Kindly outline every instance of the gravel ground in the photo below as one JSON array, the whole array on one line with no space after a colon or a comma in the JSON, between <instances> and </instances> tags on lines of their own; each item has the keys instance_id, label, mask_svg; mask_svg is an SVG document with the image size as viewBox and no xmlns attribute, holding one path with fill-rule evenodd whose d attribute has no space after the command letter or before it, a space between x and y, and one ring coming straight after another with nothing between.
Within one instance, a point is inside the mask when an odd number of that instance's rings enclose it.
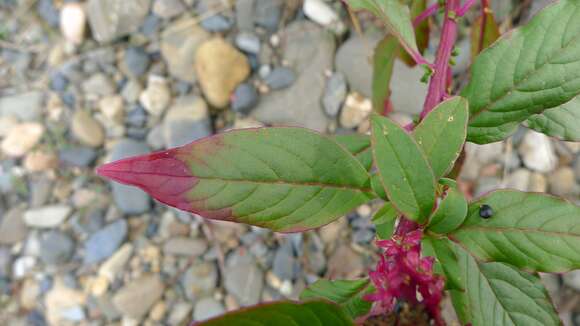
<instances>
[{"instance_id":1,"label":"gravel ground","mask_svg":"<svg viewBox=\"0 0 580 326\"><path fill-rule=\"evenodd\" d=\"M361 15L364 34L355 32L340 1L224 0L90 0L85 2L49 0L0 0L0 215L0 325L182 325L262 301L296 297L305 286L321 277L352 278L365 274L377 257L372 245L375 230L369 220L377 205L365 205L331 225L302 234L275 234L267 230L228 223L210 222L152 201L140 190L104 181L94 174L94 167L100 163L183 144L227 129L269 125L298 125L330 133L367 132L371 90L371 66L369 58L382 33L367 16ZM475 197L497 187L553 193L580 204L580 144L557 141L523 128L506 141L482 146L469 144L461 184ZM421 108L427 85L418 83L423 71L396 63L393 89L394 120L408 122ZM580 325L580 272L544 277L566 325ZM533 1L523 8L518 1L496 1L495 13L506 29L514 18L524 21L547 1ZM469 57L459 56L455 74L464 78ZM468 39L460 41L460 47L469 49Z\"/></svg>"}]
</instances>

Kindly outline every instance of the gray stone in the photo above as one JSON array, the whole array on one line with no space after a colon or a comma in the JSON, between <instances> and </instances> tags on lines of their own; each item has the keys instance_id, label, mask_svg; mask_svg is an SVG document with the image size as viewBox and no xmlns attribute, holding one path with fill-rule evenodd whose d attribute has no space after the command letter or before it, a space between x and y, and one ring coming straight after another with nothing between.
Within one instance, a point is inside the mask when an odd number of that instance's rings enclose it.
<instances>
[{"instance_id":1,"label":"gray stone","mask_svg":"<svg viewBox=\"0 0 580 326\"><path fill-rule=\"evenodd\" d=\"M271 31L275 31L278 27L282 14L284 2L283 0L256 0L255 5L254 17L255 23Z\"/></svg>"},{"instance_id":2,"label":"gray stone","mask_svg":"<svg viewBox=\"0 0 580 326\"><path fill-rule=\"evenodd\" d=\"M574 270L576 271L571 271L563 274L563 280L564 284L576 290L576 291L580 291L580 270Z\"/></svg>"},{"instance_id":3,"label":"gray stone","mask_svg":"<svg viewBox=\"0 0 580 326\"><path fill-rule=\"evenodd\" d=\"M115 91L115 86L111 79L106 75L102 73L97 73L82 82L82 89L85 94L89 94L97 96L109 96L114 94L116 90Z\"/></svg>"},{"instance_id":4,"label":"gray stone","mask_svg":"<svg viewBox=\"0 0 580 326\"><path fill-rule=\"evenodd\" d=\"M50 228L58 226L69 216L72 210L70 206L57 204L55 205L45 206L37 208L27 210L24 214L24 220L26 224L31 227L44 228Z\"/></svg>"},{"instance_id":5,"label":"gray stone","mask_svg":"<svg viewBox=\"0 0 580 326\"><path fill-rule=\"evenodd\" d=\"M115 182L111 182L113 197L118 208L125 214L140 214L150 210L150 199L148 195L138 188L125 185ZM114 161L133 156L144 154L149 152L149 149L145 143L135 141L129 139L125 139L118 142L112 150L111 160Z\"/></svg>"},{"instance_id":6,"label":"gray stone","mask_svg":"<svg viewBox=\"0 0 580 326\"><path fill-rule=\"evenodd\" d=\"M37 4L37 12L50 26L55 27L59 27L60 17L60 12L55 6L52 0L40 0Z\"/></svg>"},{"instance_id":7,"label":"gray stone","mask_svg":"<svg viewBox=\"0 0 580 326\"><path fill-rule=\"evenodd\" d=\"M12 115L23 121L35 121L40 119L42 112L42 105L44 97L43 92L34 91L30 92L15 95L0 97L0 116L8 116Z\"/></svg>"},{"instance_id":8,"label":"gray stone","mask_svg":"<svg viewBox=\"0 0 580 326\"><path fill-rule=\"evenodd\" d=\"M259 104L253 112L255 118L263 123L300 126L324 132L329 121L323 111L321 101L325 85L324 71L331 69L334 50L334 39L314 23L306 21L298 21L289 25L280 35L285 41L282 51L284 58L291 66L298 76L293 85L285 89L262 97Z\"/></svg>"},{"instance_id":9,"label":"gray stone","mask_svg":"<svg viewBox=\"0 0 580 326\"><path fill-rule=\"evenodd\" d=\"M336 53L335 62L336 70L345 76L350 90L358 92L365 96L370 98L372 95L372 59L375 46L380 39L380 35L370 34L362 36L355 34L340 46Z\"/></svg>"},{"instance_id":10,"label":"gray stone","mask_svg":"<svg viewBox=\"0 0 580 326\"><path fill-rule=\"evenodd\" d=\"M198 21L193 18L184 18L173 23L164 30L161 36L161 53L169 69L169 73L173 76L179 79L190 82L196 82L194 63L195 57L198 47L206 40L210 38L210 34L198 26Z\"/></svg>"},{"instance_id":11,"label":"gray stone","mask_svg":"<svg viewBox=\"0 0 580 326\"><path fill-rule=\"evenodd\" d=\"M285 67L276 67L268 74L264 80L267 86L268 85L271 90L277 90L289 87L291 85L295 82L296 76L292 69Z\"/></svg>"},{"instance_id":12,"label":"gray stone","mask_svg":"<svg viewBox=\"0 0 580 326\"><path fill-rule=\"evenodd\" d=\"M24 211L23 207L14 207L9 210L4 216L0 218L0 244L7 245L14 244L21 241L25 239L28 233L28 229L23 219Z\"/></svg>"},{"instance_id":13,"label":"gray stone","mask_svg":"<svg viewBox=\"0 0 580 326\"><path fill-rule=\"evenodd\" d=\"M148 55L143 48L139 47L130 47L125 50L124 58L124 62L130 74L136 77L142 76L147 70L150 64L150 60Z\"/></svg>"},{"instance_id":14,"label":"gray stone","mask_svg":"<svg viewBox=\"0 0 580 326\"><path fill-rule=\"evenodd\" d=\"M174 105L170 108L165 117L163 123L164 132L163 133L166 147L169 148L184 145L201 138L211 135L211 122L209 119L209 112L206 104L201 97L190 95L176 99Z\"/></svg>"},{"instance_id":15,"label":"gray stone","mask_svg":"<svg viewBox=\"0 0 580 326\"><path fill-rule=\"evenodd\" d=\"M235 39L235 43L238 48L246 53L257 54L260 52L261 45L258 36L252 33L246 32L242 32L237 35Z\"/></svg>"},{"instance_id":16,"label":"gray stone","mask_svg":"<svg viewBox=\"0 0 580 326\"><path fill-rule=\"evenodd\" d=\"M252 84L248 83L242 83L236 88L232 97L232 102L231 106L233 111L244 114L248 114L257 104L259 100L258 93L256 89Z\"/></svg>"},{"instance_id":17,"label":"gray stone","mask_svg":"<svg viewBox=\"0 0 580 326\"><path fill-rule=\"evenodd\" d=\"M254 26L254 10L255 0L238 0L235 4L236 23L239 30L245 31L249 31L253 30Z\"/></svg>"},{"instance_id":18,"label":"gray stone","mask_svg":"<svg viewBox=\"0 0 580 326\"><path fill-rule=\"evenodd\" d=\"M233 20L229 17L219 14L215 14L202 20L200 24L203 28L209 32L223 32L227 31L232 28L233 24Z\"/></svg>"},{"instance_id":19,"label":"gray stone","mask_svg":"<svg viewBox=\"0 0 580 326\"><path fill-rule=\"evenodd\" d=\"M195 321L200 321L212 318L220 315L224 313L225 309L222 303L210 297L206 297L199 300L195 305L193 317Z\"/></svg>"},{"instance_id":20,"label":"gray stone","mask_svg":"<svg viewBox=\"0 0 580 326\"><path fill-rule=\"evenodd\" d=\"M292 247L288 241L285 244L279 247L276 251L273 262L273 273L277 276L282 280L295 280L300 270L300 265L297 260L294 256L293 252Z\"/></svg>"},{"instance_id":21,"label":"gray stone","mask_svg":"<svg viewBox=\"0 0 580 326\"><path fill-rule=\"evenodd\" d=\"M202 255L207 249L208 245L204 240L200 239L195 239L184 237L174 237L165 242L163 247L163 251L165 255L171 255L188 256L197 257Z\"/></svg>"},{"instance_id":22,"label":"gray stone","mask_svg":"<svg viewBox=\"0 0 580 326\"><path fill-rule=\"evenodd\" d=\"M101 43L109 42L117 38L137 31L143 22L149 10L151 0L89 0L87 7L88 18L94 38Z\"/></svg>"},{"instance_id":23,"label":"gray stone","mask_svg":"<svg viewBox=\"0 0 580 326\"><path fill-rule=\"evenodd\" d=\"M332 117L336 117L338 114L343 104L347 94L347 90L346 79L342 73L336 72L327 80L323 97L322 102L325 111L328 116Z\"/></svg>"},{"instance_id":24,"label":"gray stone","mask_svg":"<svg viewBox=\"0 0 580 326\"><path fill-rule=\"evenodd\" d=\"M257 304L260 300L263 284L263 273L261 269L257 267L255 263L248 255L244 256L239 256L236 254L228 257L224 278L224 285L227 291L235 297L240 305L247 306Z\"/></svg>"},{"instance_id":25,"label":"gray stone","mask_svg":"<svg viewBox=\"0 0 580 326\"><path fill-rule=\"evenodd\" d=\"M97 154L95 150L91 148L87 147L72 147L59 150L59 160L62 164L67 165L79 167L86 167L92 164L96 158Z\"/></svg>"},{"instance_id":26,"label":"gray stone","mask_svg":"<svg viewBox=\"0 0 580 326\"><path fill-rule=\"evenodd\" d=\"M128 227L127 222L123 219L121 219L108 225L91 235L86 241L84 245L85 249L84 262L86 264L93 264L104 260L111 256L123 242L128 232Z\"/></svg>"},{"instance_id":27,"label":"gray stone","mask_svg":"<svg viewBox=\"0 0 580 326\"><path fill-rule=\"evenodd\" d=\"M183 3L179 0L155 0L152 10L154 14L162 18L169 19L179 15L187 10Z\"/></svg>"},{"instance_id":28,"label":"gray stone","mask_svg":"<svg viewBox=\"0 0 580 326\"><path fill-rule=\"evenodd\" d=\"M139 319L148 313L151 308L162 296L166 286L158 275L146 275L134 280L127 284L115 294L112 301L115 306L124 316Z\"/></svg>"},{"instance_id":29,"label":"gray stone","mask_svg":"<svg viewBox=\"0 0 580 326\"><path fill-rule=\"evenodd\" d=\"M11 269L12 260L12 256L8 247L0 247L0 279L3 278L8 277L10 273Z\"/></svg>"},{"instance_id":30,"label":"gray stone","mask_svg":"<svg viewBox=\"0 0 580 326\"><path fill-rule=\"evenodd\" d=\"M49 200L52 194L53 188L53 181L46 177L36 177L30 180L30 207L39 207L45 205Z\"/></svg>"},{"instance_id":31,"label":"gray stone","mask_svg":"<svg viewBox=\"0 0 580 326\"><path fill-rule=\"evenodd\" d=\"M50 88L55 91L60 92L66 91L65 90L67 86L68 86L69 82L68 78L62 73L60 72L54 72L49 75L50 81Z\"/></svg>"},{"instance_id":32,"label":"gray stone","mask_svg":"<svg viewBox=\"0 0 580 326\"><path fill-rule=\"evenodd\" d=\"M304 254L306 258L307 264L309 271L313 272L316 274L321 274L325 270L326 266L326 257L324 251L324 245L321 239L317 234L313 232L314 233L308 233L304 246Z\"/></svg>"},{"instance_id":33,"label":"gray stone","mask_svg":"<svg viewBox=\"0 0 580 326\"><path fill-rule=\"evenodd\" d=\"M140 105L135 105L128 113L125 119L125 122L130 126L138 128L143 127L146 125L147 121L148 118L147 113L144 108Z\"/></svg>"},{"instance_id":34,"label":"gray stone","mask_svg":"<svg viewBox=\"0 0 580 326\"><path fill-rule=\"evenodd\" d=\"M53 230L41 235L40 240L40 258L45 264L52 265L59 265L68 262L74 253L75 244L71 237L61 231Z\"/></svg>"},{"instance_id":35,"label":"gray stone","mask_svg":"<svg viewBox=\"0 0 580 326\"><path fill-rule=\"evenodd\" d=\"M218 276L217 268L214 263L206 262L200 262L190 267L183 275L181 280L181 284L187 298L193 301L205 296L209 295L214 291L217 284Z\"/></svg>"}]
</instances>

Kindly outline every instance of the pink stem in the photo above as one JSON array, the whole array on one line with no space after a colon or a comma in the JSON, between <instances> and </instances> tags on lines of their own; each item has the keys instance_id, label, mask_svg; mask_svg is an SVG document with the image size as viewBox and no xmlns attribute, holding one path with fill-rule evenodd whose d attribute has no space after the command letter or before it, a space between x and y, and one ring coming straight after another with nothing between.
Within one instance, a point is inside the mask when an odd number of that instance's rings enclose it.
<instances>
[{"instance_id":1,"label":"pink stem","mask_svg":"<svg viewBox=\"0 0 580 326\"><path fill-rule=\"evenodd\" d=\"M466 0L466 1L462 7L457 10L456 14L460 17L463 17L477 1L478 0Z\"/></svg>"},{"instance_id":2,"label":"pink stem","mask_svg":"<svg viewBox=\"0 0 580 326\"><path fill-rule=\"evenodd\" d=\"M450 67L449 63L454 44L457 38L457 25L456 18L460 3L459 0L446 0L445 14L439 47L437 51L435 63L435 68L429 84L428 91L423 110L419 118L423 119L433 108L447 97L447 88L448 76L450 72Z\"/></svg>"},{"instance_id":3,"label":"pink stem","mask_svg":"<svg viewBox=\"0 0 580 326\"><path fill-rule=\"evenodd\" d=\"M439 7L439 3L434 3L421 13L417 16L415 18L413 22L413 27L415 27L415 28L426 19L436 13Z\"/></svg>"}]
</instances>

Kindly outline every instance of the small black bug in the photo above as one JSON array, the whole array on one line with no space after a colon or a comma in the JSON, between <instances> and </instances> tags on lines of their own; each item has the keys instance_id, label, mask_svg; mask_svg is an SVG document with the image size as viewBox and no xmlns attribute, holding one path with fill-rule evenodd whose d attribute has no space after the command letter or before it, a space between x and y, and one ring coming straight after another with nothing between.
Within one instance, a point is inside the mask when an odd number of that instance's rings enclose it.
<instances>
[{"instance_id":1,"label":"small black bug","mask_svg":"<svg viewBox=\"0 0 580 326\"><path fill-rule=\"evenodd\" d=\"M493 214L493 210L491 206L486 204L482 205L481 204L479 211L479 216L485 219L491 218Z\"/></svg>"}]
</instances>

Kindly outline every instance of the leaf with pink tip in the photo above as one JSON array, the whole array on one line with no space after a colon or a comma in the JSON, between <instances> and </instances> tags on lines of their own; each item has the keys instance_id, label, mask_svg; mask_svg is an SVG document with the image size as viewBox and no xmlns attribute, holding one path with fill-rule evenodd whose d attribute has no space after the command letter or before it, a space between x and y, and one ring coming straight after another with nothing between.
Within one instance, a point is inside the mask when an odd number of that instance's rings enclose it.
<instances>
[{"instance_id":1,"label":"leaf with pink tip","mask_svg":"<svg viewBox=\"0 0 580 326\"><path fill-rule=\"evenodd\" d=\"M99 174L119 182L139 187L161 202L208 218L238 222L264 227L278 232L295 232L319 227L329 223L373 197L372 191L369 187L369 175L360 162L343 147L331 139L313 131L300 128L258 128L232 131L203 139L184 146L156 153L131 158L107 164L98 168Z\"/></svg>"}]
</instances>

